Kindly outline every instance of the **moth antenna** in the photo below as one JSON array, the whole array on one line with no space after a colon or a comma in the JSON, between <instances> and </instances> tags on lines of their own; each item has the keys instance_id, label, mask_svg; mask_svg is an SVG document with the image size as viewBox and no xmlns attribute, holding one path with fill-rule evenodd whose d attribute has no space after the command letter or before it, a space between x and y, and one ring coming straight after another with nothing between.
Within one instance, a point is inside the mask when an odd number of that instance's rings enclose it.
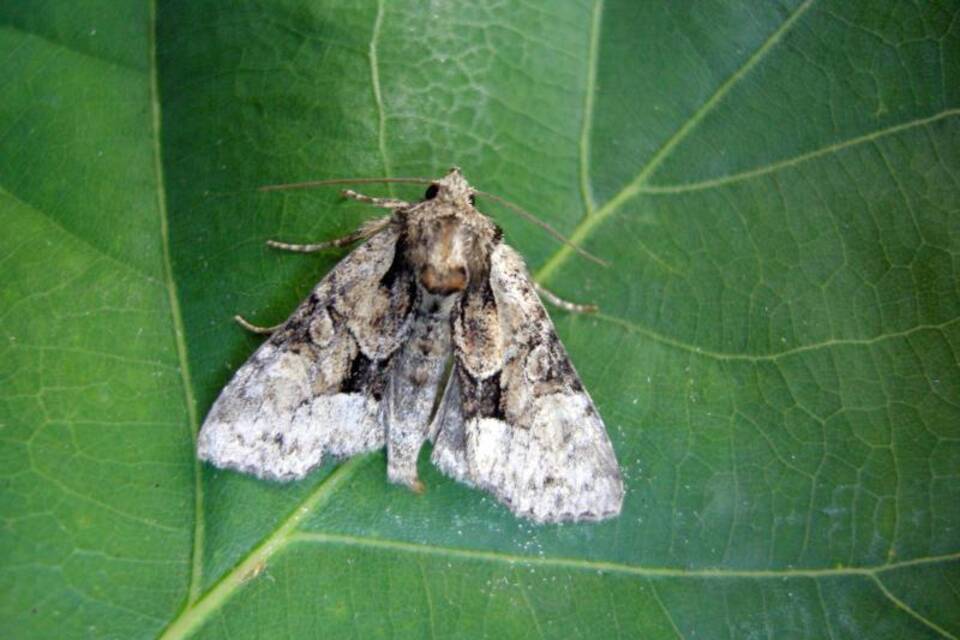
<instances>
[{"instance_id":1,"label":"moth antenna","mask_svg":"<svg viewBox=\"0 0 960 640\"><path fill-rule=\"evenodd\" d=\"M426 178L410 177L402 177L398 178L350 178L317 180L293 183L266 185L259 187L258 190L262 192L285 190L306 189L323 186L345 184L395 183L414 184L430 184L434 181Z\"/></svg>"},{"instance_id":2,"label":"moth antenna","mask_svg":"<svg viewBox=\"0 0 960 640\"><path fill-rule=\"evenodd\" d=\"M490 198L507 207L525 219L539 226L544 229L557 240L568 246L585 258L590 260L604 267L610 267L609 263L595 256L576 245L569 239L549 224L517 205L499 196L485 191L475 190L475 194Z\"/></svg>"}]
</instances>

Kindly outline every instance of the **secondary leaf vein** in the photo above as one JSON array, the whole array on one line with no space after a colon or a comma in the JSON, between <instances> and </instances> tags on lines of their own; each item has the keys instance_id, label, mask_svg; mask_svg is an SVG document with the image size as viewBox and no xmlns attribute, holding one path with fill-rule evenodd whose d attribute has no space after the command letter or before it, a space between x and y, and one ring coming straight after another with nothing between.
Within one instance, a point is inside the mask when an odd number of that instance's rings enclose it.
<instances>
[{"instance_id":1,"label":"secondary leaf vein","mask_svg":"<svg viewBox=\"0 0 960 640\"><path fill-rule=\"evenodd\" d=\"M570 237L571 244L578 245L592 233L593 229L618 210L625 203L637 195L648 179L669 155L713 109L739 81L755 67L813 4L813 0L805 0L755 52L732 74L717 88L714 92L667 140L641 169L636 178L625 186L592 215L584 218ZM536 279L542 281L549 277L572 253L572 248L566 244L552 256L536 274Z\"/></svg>"},{"instance_id":2,"label":"secondary leaf vein","mask_svg":"<svg viewBox=\"0 0 960 640\"><path fill-rule=\"evenodd\" d=\"M379 151L382 158L384 174L387 178L392 176L392 169L386 146L386 118L379 74L379 66L378 47L385 9L383 0L377 0L377 11L372 31L368 52L372 87L378 115L378 139ZM394 192L392 185L388 185L388 190L392 196Z\"/></svg>"},{"instance_id":3,"label":"secondary leaf vein","mask_svg":"<svg viewBox=\"0 0 960 640\"><path fill-rule=\"evenodd\" d=\"M590 141L593 119L594 98L597 84L597 70L599 55L599 37L603 7L603 0L595 0L592 12L587 67L587 76L585 89L583 115L579 149L580 153L580 188L585 210L585 216L592 214L596 206L592 190L590 172Z\"/></svg>"},{"instance_id":4,"label":"secondary leaf vein","mask_svg":"<svg viewBox=\"0 0 960 640\"><path fill-rule=\"evenodd\" d=\"M191 452L195 450L195 445L199 424L189 366L184 326L172 265L168 214L165 196L165 183L161 145L161 119L159 86L157 66L157 35L156 0L150 1L149 53L149 71L151 114L153 134L153 161L155 173L157 207L159 216L164 276L173 326L184 399L190 430L194 443ZM199 460L193 454L194 488L194 529L191 570L188 592L188 603L195 601L199 596L202 578L202 559L204 530L202 480Z\"/></svg>"},{"instance_id":5,"label":"secondary leaf vein","mask_svg":"<svg viewBox=\"0 0 960 640\"><path fill-rule=\"evenodd\" d=\"M591 318L617 325L631 332L643 335L657 342L699 355L719 360L756 362L773 361L798 354L838 346L867 346L891 339L908 337L923 331L943 331L960 321L960 316L938 324L919 324L906 330L882 334L869 338L833 338L772 353L754 355L731 352L724 352L707 349L670 337L615 316L602 313L590 314Z\"/></svg>"},{"instance_id":6,"label":"secondary leaf vein","mask_svg":"<svg viewBox=\"0 0 960 640\"><path fill-rule=\"evenodd\" d=\"M642 194L677 194L709 189L743 181L777 172L783 169L798 165L819 157L834 154L844 149L875 140L907 130L926 125L954 116L960 115L960 109L949 109L928 117L912 120L829 145L796 156L741 172L697 182L668 185L647 185L637 191Z\"/></svg>"},{"instance_id":7,"label":"secondary leaf vein","mask_svg":"<svg viewBox=\"0 0 960 640\"><path fill-rule=\"evenodd\" d=\"M450 558L490 561L515 565L607 572L648 577L701 579L712 578L782 579L787 578L818 578L844 576L871 576L912 566L934 564L960 560L960 552L865 567L851 567L772 569L729 569L720 567L697 569L633 565L617 562L543 556L527 556L495 551L448 547L395 540L330 533L302 532L293 534L290 538L290 543L328 544L424 554Z\"/></svg>"},{"instance_id":8,"label":"secondary leaf vein","mask_svg":"<svg viewBox=\"0 0 960 640\"><path fill-rule=\"evenodd\" d=\"M957 640L957 637L942 627L918 613L912 608L893 594L876 575L871 575L870 577L886 598L892 602L896 607L904 611L910 616L941 635L952 640Z\"/></svg>"}]
</instances>

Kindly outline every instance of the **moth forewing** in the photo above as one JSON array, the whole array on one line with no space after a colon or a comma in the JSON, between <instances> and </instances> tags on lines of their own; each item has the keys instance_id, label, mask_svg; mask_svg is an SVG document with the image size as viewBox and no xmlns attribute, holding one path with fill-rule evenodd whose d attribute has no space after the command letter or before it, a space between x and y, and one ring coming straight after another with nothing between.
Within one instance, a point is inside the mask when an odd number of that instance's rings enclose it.
<instances>
[{"instance_id":1,"label":"moth forewing","mask_svg":"<svg viewBox=\"0 0 960 640\"><path fill-rule=\"evenodd\" d=\"M474 484L488 490L518 514L537 521L596 520L619 514L624 493L619 468L605 428L558 338L520 256L503 243L492 251L489 283L502 336L501 342L478 340L475 334L453 332L461 400L463 438L438 440L434 458L454 477L467 475ZM449 460L464 460L467 469L452 469ZM474 327L485 325L468 319L463 324ZM450 450L459 443L463 452ZM451 426L455 432L461 428L455 422Z\"/></svg>"},{"instance_id":2,"label":"moth forewing","mask_svg":"<svg viewBox=\"0 0 960 640\"><path fill-rule=\"evenodd\" d=\"M415 462L425 439L434 441L433 464L456 480L488 490L516 514L540 522L599 520L620 513L624 490L617 461L602 421L558 338L520 256L503 242L499 228L473 207L473 190L456 168L430 185L423 200L415 203L345 194L393 210L393 215L366 226L349 239L368 238L329 273L283 325L244 364L218 398L201 428L197 455L215 465L278 480L300 479L329 456L342 457L387 446L388 480L421 490ZM339 243L273 246L300 251ZM440 402L436 402L449 360L453 365Z\"/></svg>"},{"instance_id":3,"label":"moth forewing","mask_svg":"<svg viewBox=\"0 0 960 640\"><path fill-rule=\"evenodd\" d=\"M384 288L379 282L394 263L398 233L387 228L345 257L314 289L310 295L236 373L208 413L198 439L198 456L216 465L276 480L297 480L322 463L325 455L348 456L382 447L386 437L379 416L379 399L387 379L389 357L403 341L404 320L410 313L409 284L399 280ZM389 333L380 332L380 327L391 327Z\"/></svg>"}]
</instances>

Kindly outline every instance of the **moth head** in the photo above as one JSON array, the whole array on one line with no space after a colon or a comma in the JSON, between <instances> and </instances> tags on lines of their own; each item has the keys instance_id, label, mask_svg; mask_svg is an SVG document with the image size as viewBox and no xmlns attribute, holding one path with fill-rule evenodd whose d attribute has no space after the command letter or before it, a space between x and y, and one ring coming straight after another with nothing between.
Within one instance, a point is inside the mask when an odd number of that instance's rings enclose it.
<instances>
[{"instance_id":1,"label":"moth head","mask_svg":"<svg viewBox=\"0 0 960 640\"><path fill-rule=\"evenodd\" d=\"M458 167L452 167L446 175L430 184L424 195L424 201L436 201L458 207L473 207L475 202L475 191L466 180Z\"/></svg>"},{"instance_id":2,"label":"moth head","mask_svg":"<svg viewBox=\"0 0 960 640\"><path fill-rule=\"evenodd\" d=\"M491 247L496 240L496 226L473 207L475 191L464 178L459 168L453 167L443 177L431 182L422 201L404 212L405 242L407 256L415 270L420 284L433 295L451 295L465 290L473 279L482 278L487 269Z\"/></svg>"}]
</instances>

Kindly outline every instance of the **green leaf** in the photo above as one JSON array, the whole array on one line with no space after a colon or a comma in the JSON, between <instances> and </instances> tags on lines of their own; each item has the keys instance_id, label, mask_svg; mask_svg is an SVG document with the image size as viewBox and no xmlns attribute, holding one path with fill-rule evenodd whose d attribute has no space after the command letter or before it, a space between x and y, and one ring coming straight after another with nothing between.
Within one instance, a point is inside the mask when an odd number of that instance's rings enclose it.
<instances>
[{"instance_id":1,"label":"green leaf","mask_svg":"<svg viewBox=\"0 0 960 640\"><path fill-rule=\"evenodd\" d=\"M424 637L960 637L960 6L957 2L644 2L606 0L578 3L251 1L164 2L49 1L0 5L0 50L5 82L0 108L0 381L0 514L0 625L10 637ZM629 486L623 515L606 523L539 527L516 519L489 497L444 478L422 459L423 497L387 484L382 453L324 466L304 482L281 486L196 464L192 437L220 388L259 343L231 322L235 312L265 325L280 321L344 252L301 257L268 250L265 239L318 240L343 234L375 213L328 190L261 193L258 185L328 177L439 174L456 163L476 185L528 207L613 265L599 268L493 203L484 203L540 280L567 298L600 304L593 317L552 312L559 332L608 426Z\"/></svg>"}]
</instances>

